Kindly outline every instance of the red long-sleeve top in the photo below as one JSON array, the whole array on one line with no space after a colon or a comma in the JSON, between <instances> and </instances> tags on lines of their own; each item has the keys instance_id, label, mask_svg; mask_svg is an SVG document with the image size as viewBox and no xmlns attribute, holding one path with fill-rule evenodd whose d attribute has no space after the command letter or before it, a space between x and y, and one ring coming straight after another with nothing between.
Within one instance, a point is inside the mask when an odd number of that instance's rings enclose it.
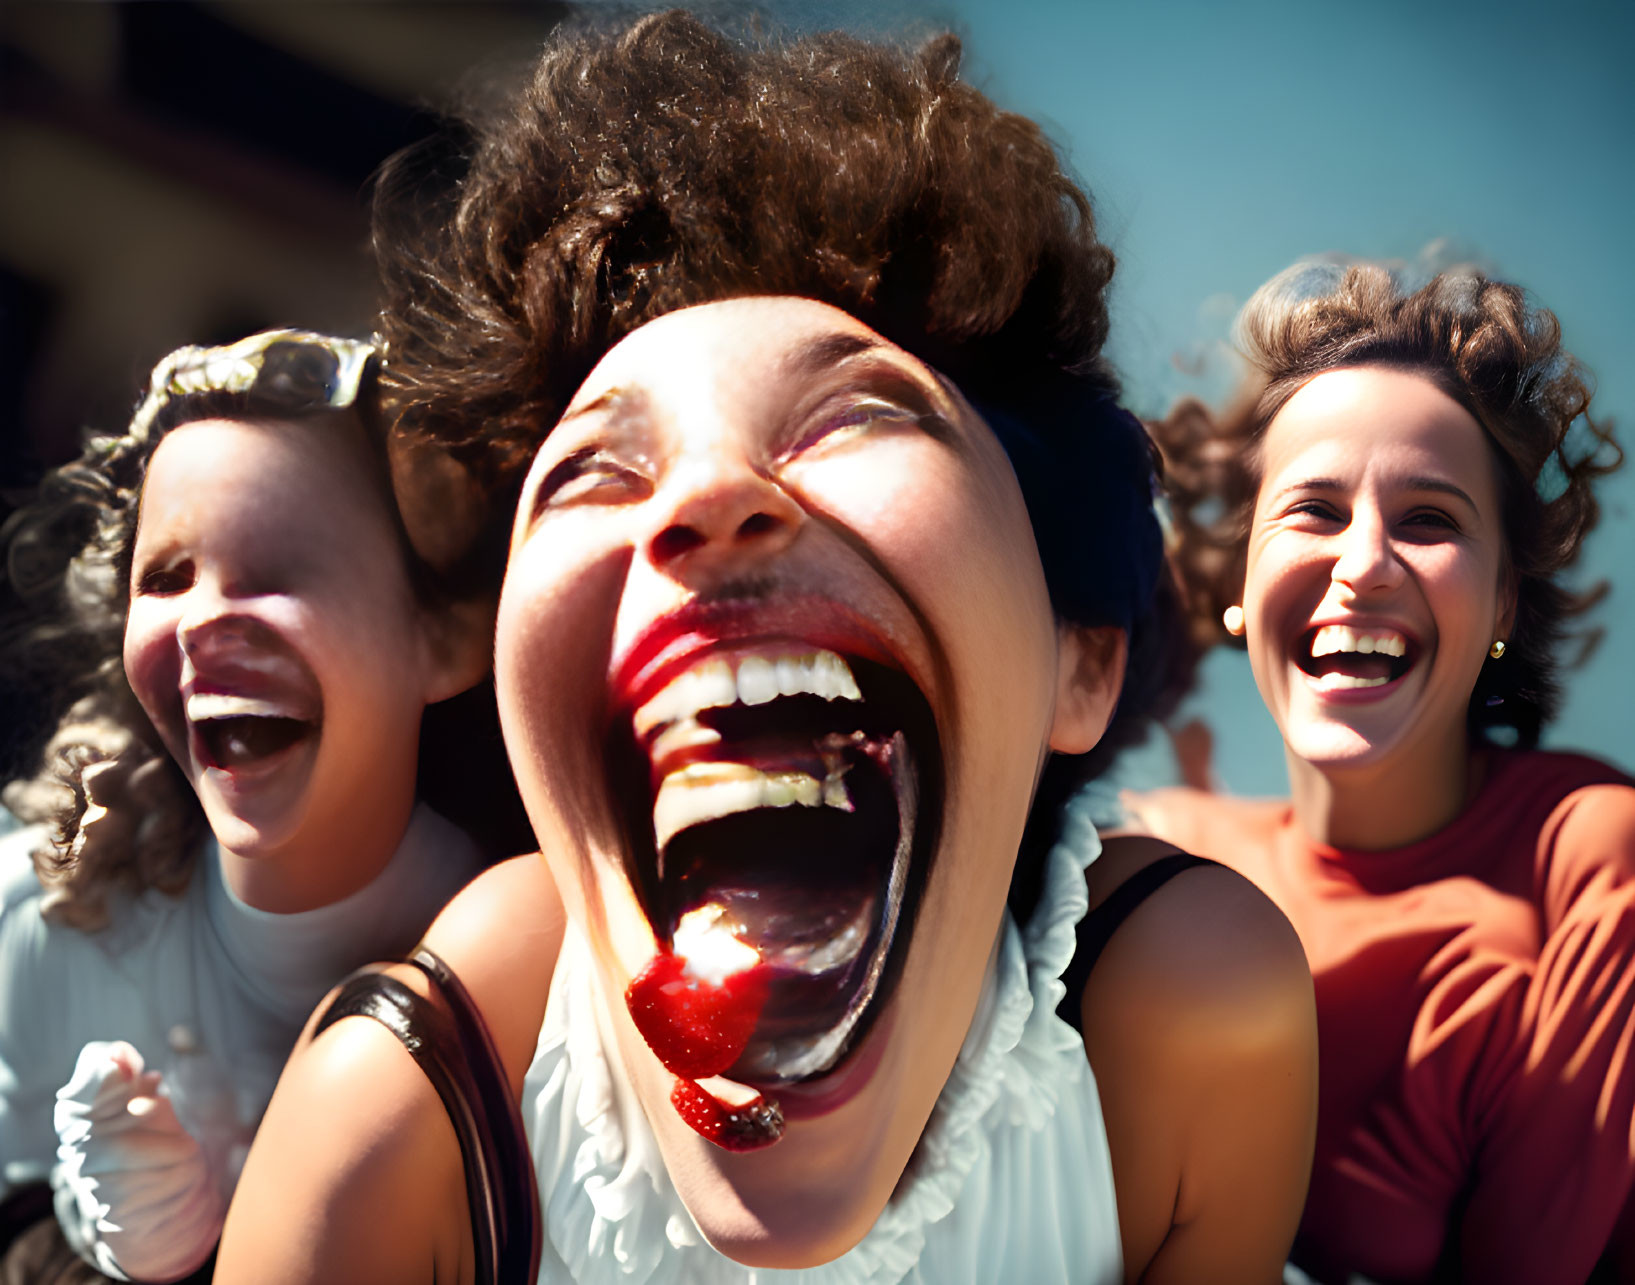
<instances>
[{"instance_id":1,"label":"red long-sleeve top","mask_svg":"<svg viewBox=\"0 0 1635 1285\"><path fill-rule=\"evenodd\" d=\"M1390 851L1348 851L1313 842L1300 831L1288 803L1234 800L1188 791L1159 791L1162 837L1236 867L1273 897L1304 942L1315 981L1320 1047L1320 1116L1313 1179L1293 1258L1319 1279L1429 1280L1445 1272L1471 1282L1583 1283L1624 1218L1620 1239L1633 1228L1635 1172L1635 780L1589 757L1536 752L1495 752L1480 796L1454 823L1424 841Z\"/></svg>"}]
</instances>

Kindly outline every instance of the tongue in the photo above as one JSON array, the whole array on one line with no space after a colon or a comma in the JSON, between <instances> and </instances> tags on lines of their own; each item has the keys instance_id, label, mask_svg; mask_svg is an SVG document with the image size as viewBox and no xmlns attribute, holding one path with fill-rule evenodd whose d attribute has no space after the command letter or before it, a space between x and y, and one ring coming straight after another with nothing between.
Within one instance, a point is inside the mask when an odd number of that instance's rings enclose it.
<instances>
[{"instance_id":1,"label":"tongue","mask_svg":"<svg viewBox=\"0 0 1635 1285\"><path fill-rule=\"evenodd\" d=\"M1349 677L1370 680L1389 680L1394 673L1392 658L1378 654L1334 653L1311 661L1311 670L1313 675L1320 678L1333 673L1342 674Z\"/></svg>"},{"instance_id":2,"label":"tongue","mask_svg":"<svg viewBox=\"0 0 1635 1285\"><path fill-rule=\"evenodd\" d=\"M214 758L219 766L230 769L267 757L284 749L311 734L314 725L301 720L257 715L211 719L198 724Z\"/></svg>"}]
</instances>

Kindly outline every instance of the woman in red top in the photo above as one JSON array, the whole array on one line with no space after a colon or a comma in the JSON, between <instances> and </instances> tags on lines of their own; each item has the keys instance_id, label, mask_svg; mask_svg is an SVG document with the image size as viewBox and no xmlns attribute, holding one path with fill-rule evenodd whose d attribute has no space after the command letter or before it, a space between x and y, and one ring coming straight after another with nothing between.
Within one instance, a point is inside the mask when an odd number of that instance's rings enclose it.
<instances>
[{"instance_id":1,"label":"woman in red top","mask_svg":"<svg viewBox=\"0 0 1635 1285\"><path fill-rule=\"evenodd\" d=\"M1169 789L1134 800L1142 819L1165 839L1236 866L1272 896L1300 932L1315 977L1320 1031L1320 1122L1314 1176L1293 1258L1317 1279L1581 1282L1595 1270L1635 1281L1635 782L1596 760L1536 750L1539 729L1557 708L1556 654L1566 620L1590 604L1556 583L1598 518L1592 483L1622 460L1608 430L1588 419L1585 375L1560 345L1556 320L1512 286L1467 273L1443 275L1411 293L1379 266L1305 265L1273 280L1251 300L1239 325L1259 394L1219 421L1192 402L1158 426L1178 482L1177 525L1199 608L1246 644L1257 684L1284 738L1293 798L1272 804Z\"/></svg>"}]
</instances>

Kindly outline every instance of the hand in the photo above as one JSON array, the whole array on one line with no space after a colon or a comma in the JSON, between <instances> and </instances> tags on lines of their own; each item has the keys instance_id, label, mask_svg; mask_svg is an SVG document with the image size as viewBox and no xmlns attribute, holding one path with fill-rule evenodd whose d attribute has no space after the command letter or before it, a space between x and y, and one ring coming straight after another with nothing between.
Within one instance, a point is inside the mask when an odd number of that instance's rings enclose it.
<instances>
[{"instance_id":1,"label":"hand","mask_svg":"<svg viewBox=\"0 0 1635 1285\"><path fill-rule=\"evenodd\" d=\"M1212 793L1217 791L1217 780L1212 767L1213 733L1208 724L1200 718L1194 718L1178 727L1167 728L1180 779L1180 784L1198 790Z\"/></svg>"},{"instance_id":2,"label":"hand","mask_svg":"<svg viewBox=\"0 0 1635 1285\"><path fill-rule=\"evenodd\" d=\"M226 1203L203 1146L180 1124L169 1097L161 1091L161 1073L145 1070L142 1055L128 1043L93 1041L83 1048L70 1081L58 1092L55 1113L59 1160L52 1177L59 1222L79 1253L106 1274L124 1279L163 1282L182 1278L201 1266L219 1239Z\"/></svg>"}]
</instances>

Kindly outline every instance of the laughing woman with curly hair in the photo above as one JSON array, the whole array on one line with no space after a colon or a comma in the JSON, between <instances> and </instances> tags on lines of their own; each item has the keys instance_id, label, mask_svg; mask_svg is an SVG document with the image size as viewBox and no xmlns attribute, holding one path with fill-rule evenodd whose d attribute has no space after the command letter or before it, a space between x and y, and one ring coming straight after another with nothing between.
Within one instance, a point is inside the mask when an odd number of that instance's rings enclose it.
<instances>
[{"instance_id":1,"label":"laughing woman with curly hair","mask_svg":"<svg viewBox=\"0 0 1635 1285\"><path fill-rule=\"evenodd\" d=\"M1410 292L1381 266L1312 264L1276 277L1247 304L1239 329L1257 384L1227 417L1186 404L1156 429L1170 464L1181 550L1198 617L1245 643L1258 687L1285 740L1291 801L1233 800L1189 789L1152 792L1135 805L1153 832L1244 872L1281 906L1300 934L1316 981L1321 1053L1319 1134L1312 1186L1293 1257L1318 1279L1582 1282L1598 1264L1616 1281L1635 1277L1635 781L1608 763L1536 748L1540 731L1559 705L1558 657L1567 624L1594 602L1560 583L1598 519L1594 483L1622 460L1610 431L1590 418L1587 377L1561 345L1557 321L1514 286L1470 272L1449 272Z\"/></svg>"}]
</instances>

